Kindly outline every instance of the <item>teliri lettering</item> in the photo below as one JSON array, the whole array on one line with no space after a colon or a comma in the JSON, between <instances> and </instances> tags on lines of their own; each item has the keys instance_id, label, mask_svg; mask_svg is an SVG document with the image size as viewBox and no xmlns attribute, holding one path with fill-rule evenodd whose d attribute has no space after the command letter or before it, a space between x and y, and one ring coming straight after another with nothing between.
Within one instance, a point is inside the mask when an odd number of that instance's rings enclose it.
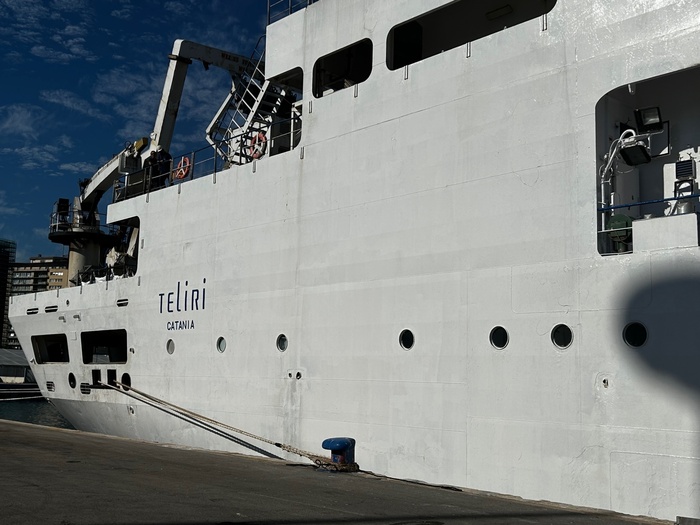
<instances>
[{"instance_id":1,"label":"teliri lettering","mask_svg":"<svg viewBox=\"0 0 700 525\"><path fill-rule=\"evenodd\" d=\"M204 277L201 288L189 288L189 282L184 280L184 285L178 280L175 290L161 293L158 294L160 300L159 311L161 314L165 312L170 313L204 310L206 303L206 291L205 287L206 281Z\"/></svg>"}]
</instances>

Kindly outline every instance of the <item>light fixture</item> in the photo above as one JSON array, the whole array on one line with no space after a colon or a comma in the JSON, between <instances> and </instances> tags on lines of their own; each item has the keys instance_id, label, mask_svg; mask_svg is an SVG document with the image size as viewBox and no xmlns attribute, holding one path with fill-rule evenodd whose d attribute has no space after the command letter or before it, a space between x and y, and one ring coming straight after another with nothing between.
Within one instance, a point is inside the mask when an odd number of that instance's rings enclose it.
<instances>
[{"instance_id":1,"label":"light fixture","mask_svg":"<svg viewBox=\"0 0 700 525\"><path fill-rule=\"evenodd\" d=\"M635 166L648 163L651 161L651 156L645 142L634 137L623 140L620 146L620 155L624 161L629 166Z\"/></svg>"},{"instance_id":2,"label":"light fixture","mask_svg":"<svg viewBox=\"0 0 700 525\"><path fill-rule=\"evenodd\" d=\"M659 107L648 107L650 108L636 109L634 112L637 128L637 133L642 134L660 132L664 129Z\"/></svg>"}]
</instances>

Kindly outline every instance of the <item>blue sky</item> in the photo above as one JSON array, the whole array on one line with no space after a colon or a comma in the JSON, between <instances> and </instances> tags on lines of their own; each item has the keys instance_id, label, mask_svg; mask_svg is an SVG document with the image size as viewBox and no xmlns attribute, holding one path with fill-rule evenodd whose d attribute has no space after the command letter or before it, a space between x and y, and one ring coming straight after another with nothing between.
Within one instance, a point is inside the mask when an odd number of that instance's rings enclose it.
<instances>
[{"instance_id":1,"label":"blue sky","mask_svg":"<svg viewBox=\"0 0 700 525\"><path fill-rule=\"evenodd\" d=\"M36 255L62 255L65 249L47 240L49 219L54 203L60 196L71 199L78 193L78 180L89 177L128 142L148 135L152 130L174 39L182 38L248 56L265 30L267 0L0 0L0 238L17 241L17 261L25 261ZM189 70L171 151L175 155L205 146L204 131L231 87L228 75L215 67L207 71L196 61Z\"/></svg>"}]
</instances>

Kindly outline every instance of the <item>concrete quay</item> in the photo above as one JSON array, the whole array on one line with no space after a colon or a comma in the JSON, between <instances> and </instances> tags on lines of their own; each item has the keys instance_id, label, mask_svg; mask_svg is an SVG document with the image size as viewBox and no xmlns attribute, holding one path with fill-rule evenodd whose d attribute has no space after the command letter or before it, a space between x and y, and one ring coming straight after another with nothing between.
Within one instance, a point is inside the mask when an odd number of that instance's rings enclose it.
<instances>
[{"instance_id":1,"label":"concrete quay","mask_svg":"<svg viewBox=\"0 0 700 525\"><path fill-rule=\"evenodd\" d=\"M85 524L252 525L285 524L292 525L361 524L382 525L523 524L574 525L583 524L628 525L632 523L660 524L668 522L531 501L479 492L454 490L384 478L367 473L340 473L318 470L311 466L216 452L180 448L81 432L0 420L0 524L81 525Z\"/></svg>"}]
</instances>

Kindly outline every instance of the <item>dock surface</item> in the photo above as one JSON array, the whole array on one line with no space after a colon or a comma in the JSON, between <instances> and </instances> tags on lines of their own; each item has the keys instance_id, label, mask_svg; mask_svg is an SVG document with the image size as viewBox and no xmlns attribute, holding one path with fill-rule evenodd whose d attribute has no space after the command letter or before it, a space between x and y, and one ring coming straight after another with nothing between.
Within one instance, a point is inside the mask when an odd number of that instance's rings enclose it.
<instances>
[{"instance_id":1,"label":"dock surface","mask_svg":"<svg viewBox=\"0 0 700 525\"><path fill-rule=\"evenodd\" d=\"M369 524L374 525L523 524L574 525L583 524L628 525L632 523L670 523L606 512L599 512L472 491L461 491L395 480L366 473L338 473L319 470L309 465L216 452L180 448L75 431L0 420L0 522L10 524L32 524L81 525L85 524L252 525L286 524L293 525Z\"/></svg>"}]
</instances>

